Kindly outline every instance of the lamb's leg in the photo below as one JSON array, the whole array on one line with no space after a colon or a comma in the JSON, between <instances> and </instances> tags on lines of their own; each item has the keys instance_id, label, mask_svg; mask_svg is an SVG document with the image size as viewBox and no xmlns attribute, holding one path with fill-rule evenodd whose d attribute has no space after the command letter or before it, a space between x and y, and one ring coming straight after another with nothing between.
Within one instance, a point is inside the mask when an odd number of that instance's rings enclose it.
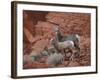
<instances>
[{"instance_id":1,"label":"lamb's leg","mask_svg":"<svg viewBox=\"0 0 100 80\"><path fill-rule=\"evenodd\" d=\"M70 61L74 61L74 55L73 52L70 58Z\"/></svg>"},{"instance_id":2,"label":"lamb's leg","mask_svg":"<svg viewBox=\"0 0 100 80\"><path fill-rule=\"evenodd\" d=\"M79 58L80 54L80 47L78 47L80 46L76 47L75 57L78 58Z\"/></svg>"},{"instance_id":3,"label":"lamb's leg","mask_svg":"<svg viewBox=\"0 0 100 80\"><path fill-rule=\"evenodd\" d=\"M76 58L79 58L80 54L80 48L79 43L80 42L76 41L74 42L75 46L75 49L76 47L77 53L75 55Z\"/></svg>"},{"instance_id":4,"label":"lamb's leg","mask_svg":"<svg viewBox=\"0 0 100 80\"><path fill-rule=\"evenodd\" d=\"M74 53L74 48L70 48L70 51L71 55L69 60L72 61L74 61L75 54Z\"/></svg>"},{"instance_id":5,"label":"lamb's leg","mask_svg":"<svg viewBox=\"0 0 100 80\"><path fill-rule=\"evenodd\" d=\"M64 49L59 49L58 53L60 53L64 56L62 60L62 62L64 62L66 54L65 55Z\"/></svg>"}]
</instances>

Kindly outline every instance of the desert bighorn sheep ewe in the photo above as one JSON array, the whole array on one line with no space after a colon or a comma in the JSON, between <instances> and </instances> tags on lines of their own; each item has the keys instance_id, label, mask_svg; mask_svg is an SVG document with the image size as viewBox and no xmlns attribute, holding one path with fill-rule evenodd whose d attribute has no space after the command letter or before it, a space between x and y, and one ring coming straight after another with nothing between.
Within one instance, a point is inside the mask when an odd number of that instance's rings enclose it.
<instances>
[{"instance_id":1,"label":"desert bighorn sheep ewe","mask_svg":"<svg viewBox=\"0 0 100 80\"><path fill-rule=\"evenodd\" d=\"M80 38L78 34L74 34L66 36L63 36L60 31L57 25L56 27L55 25L54 30L56 34L55 39L52 40L52 43L57 50L57 51L62 50L62 54L63 52L64 54L63 50L66 48L71 48L69 49L73 48L71 49L75 48L77 51L77 53L73 56L76 57L76 56L79 57L80 53L80 48L79 44Z\"/></svg>"}]
</instances>

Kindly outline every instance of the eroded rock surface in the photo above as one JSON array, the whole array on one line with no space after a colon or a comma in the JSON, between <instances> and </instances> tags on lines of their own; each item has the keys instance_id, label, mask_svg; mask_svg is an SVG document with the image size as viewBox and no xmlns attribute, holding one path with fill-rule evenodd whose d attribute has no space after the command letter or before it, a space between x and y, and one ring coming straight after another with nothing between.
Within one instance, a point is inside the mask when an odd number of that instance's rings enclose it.
<instances>
[{"instance_id":1,"label":"eroded rock surface","mask_svg":"<svg viewBox=\"0 0 100 80\"><path fill-rule=\"evenodd\" d=\"M52 12L38 12L40 13L33 11L35 12L31 12L25 11L24 14L24 28L27 29L25 34L25 31L23 31L24 35L23 39L24 45L23 51L24 51L23 55L30 55L30 54L32 51L37 53L38 54L42 54L39 52L43 51L46 46L50 46L50 44L49 40L55 36L55 34L52 30L53 28L52 26L58 25L60 30L62 34L63 35L78 34L80 37L80 57L73 62L72 60L70 63L70 60L65 60L63 63L56 66L46 64L47 57L45 56L44 56L37 61L31 62L31 61L26 64L23 65L24 70L25 69L34 68L40 68L57 67L67 67L84 66L89 66L91 62L91 56L90 52L91 48L90 49L91 44L90 40L91 38L90 34L91 28L90 21L91 15L88 13L72 13L68 12L64 13ZM25 35L27 34L27 30L29 31L28 35L29 35L29 33L33 36L30 37L30 36ZM41 15L36 15L36 14L40 14ZM30 60L29 58L28 60Z\"/></svg>"}]
</instances>

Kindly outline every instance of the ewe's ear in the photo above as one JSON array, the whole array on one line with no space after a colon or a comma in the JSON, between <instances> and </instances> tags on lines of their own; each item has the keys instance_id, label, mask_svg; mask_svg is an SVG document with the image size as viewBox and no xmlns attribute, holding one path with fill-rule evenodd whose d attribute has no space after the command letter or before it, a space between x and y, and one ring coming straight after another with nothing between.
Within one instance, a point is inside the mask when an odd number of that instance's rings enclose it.
<instances>
[{"instance_id":1,"label":"ewe's ear","mask_svg":"<svg viewBox=\"0 0 100 80\"><path fill-rule=\"evenodd\" d=\"M75 35L78 40L80 40L80 36L77 34Z\"/></svg>"}]
</instances>

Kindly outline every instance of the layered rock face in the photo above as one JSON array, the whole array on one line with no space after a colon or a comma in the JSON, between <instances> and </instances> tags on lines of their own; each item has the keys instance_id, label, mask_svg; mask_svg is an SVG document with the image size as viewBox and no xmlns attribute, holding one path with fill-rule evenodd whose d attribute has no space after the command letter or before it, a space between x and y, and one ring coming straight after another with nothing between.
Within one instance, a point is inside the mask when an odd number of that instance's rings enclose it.
<instances>
[{"instance_id":1,"label":"layered rock face","mask_svg":"<svg viewBox=\"0 0 100 80\"><path fill-rule=\"evenodd\" d=\"M67 35L70 34L76 34L76 33L80 35L81 36L86 36L90 37L90 14L80 13L48 13L47 17L46 15L47 21L48 21L58 24L60 27L60 29L62 33Z\"/></svg>"},{"instance_id":2,"label":"layered rock face","mask_svg":"<svg viewBox=\"0 0 100 80\"><path fill-rule=\"evenodd\" d=\"M64 37L65 36L72 34L78 34L80 37L80 45L81 51L79 59L75 59L75 61L71 62L69 60L65 61L57 66L55 67L67 67L84 66L89 66L91 62L90 52L91 34L91 24L90 26L91 20L91 15L88 13L80 13L64 12L52 12L30 11L24 11L23 14L24 16L23 21L24 19L23 26L24 30L23 31L23 47L24 45L23 52L23 56L30 55L31 53L32 52L39 53L39 54L44 50L47 45L48 48L51 44L50 43L50 39L54 37L55 35L54 31L53 30L54 27L59 26L60 31ZM54 67L54 66L46 64L47 57L43 57L36 61L27 63L23 65L24 70L25 69L34 68L41 68Z\"/></svg>"}]
</instances>

